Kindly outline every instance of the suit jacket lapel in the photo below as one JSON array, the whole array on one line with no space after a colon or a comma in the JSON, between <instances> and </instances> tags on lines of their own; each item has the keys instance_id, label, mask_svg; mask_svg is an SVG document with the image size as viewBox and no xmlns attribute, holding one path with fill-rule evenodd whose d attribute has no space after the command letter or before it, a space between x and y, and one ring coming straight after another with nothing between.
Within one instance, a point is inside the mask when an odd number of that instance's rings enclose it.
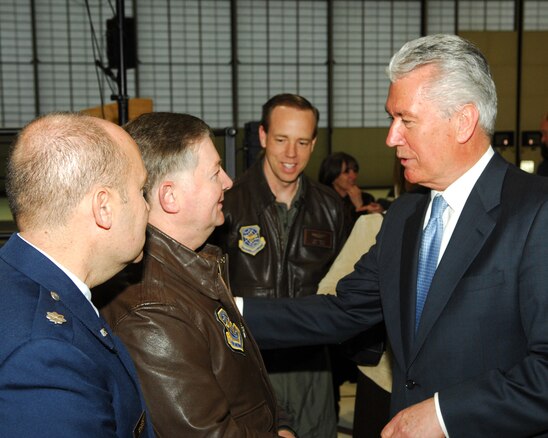
<instances>
[{"instance_id":1,"label":"suit jacket lapel","mask_svg":"<svg viewBox=\"0 0 548 438\"><path fill-rule=\"evenodd\" d=\"M499 155L495 155L490 162L480 177L469 196L447 247L434 276L425 306L422 314L421 321L409 358L409 364L414 360L433 326L445 307L456 287L483 246L490 235L496 224L496 218L491 216L492 210L500 204L501 188L508 165Z\"/></svg>"}]
</instances>

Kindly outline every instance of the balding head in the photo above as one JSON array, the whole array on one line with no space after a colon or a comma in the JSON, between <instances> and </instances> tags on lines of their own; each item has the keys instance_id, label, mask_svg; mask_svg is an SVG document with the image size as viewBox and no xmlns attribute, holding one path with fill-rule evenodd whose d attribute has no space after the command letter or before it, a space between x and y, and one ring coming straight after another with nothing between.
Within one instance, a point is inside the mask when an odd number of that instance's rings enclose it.
<instances>
[{"instance_id":1,"label":"balding head","mask_svg":"<svg viewBox=\"0 0 548 438\"><path fill-rule=\"evenodd\" d=\"M20 230L51 228L65 224L67 219L82 199L96 184L120 190L123 196L124 176L128 169L128 161L127 154L112 137L119 135L125 135L124 131L115 125L90 116L68 113L55 113L40 117L27 125L19 134L11 149L8 164L6 187L10 208Z\"/></svg>"}]
</instances>

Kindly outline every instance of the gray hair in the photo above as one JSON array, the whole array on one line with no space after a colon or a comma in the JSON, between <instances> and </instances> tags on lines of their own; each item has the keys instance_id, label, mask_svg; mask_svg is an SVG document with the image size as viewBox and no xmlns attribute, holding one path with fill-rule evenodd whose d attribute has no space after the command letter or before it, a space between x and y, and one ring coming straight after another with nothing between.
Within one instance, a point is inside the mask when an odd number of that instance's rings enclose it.
<instances>
[{"instance_id":1,"label":"gray hair","mask_svg":"<svg viewBox=\"0 0 548 438\"><path fill-rule=\"evenodd\" d=\"M125 175L129 166L129 160L112 139L105 129L97 123L95 118L75 113L52 113L40 117L26 125L18 135L11 148L7 166L6 190L11 211L20 229L25 228L53 227L65 224L72 211L89 191L97 184L116 189L125 198Z\"/></svg>"},{"instance_id":2,"label":"gray hair","mask_svg":"<svg viewBox=\"0 0 548 438\"><path fill-rule=\"evenodd\" d=\"M497 110L497 98L495 85L492 78L487 60L478 48L470 42L458 36L438 34L422 37L406 43L392 58L387 69L390 81L394 82L420 67L426 65L432 65L436 67L437 73L427 89L427 98L437 103L443 115L449 117L465 105L471 103L475 105L479 113L479 125L488 136L492 136L494 132Z\"/></svg>"},{"instance_id":3,"label":"gray hair","mask_svg":"<svg viewBox=\"0 0 548 438\"><path fill-rule=\"evenodd\" d=\"M166 112L155 112L142 115L126 124L124 128L136 142L141 152L148 176L145 191L146 200L150 201L151 189L165 177L172 172L185 171L193 171L198 163L198 143L205 138L214 138L211 129L204 121L191 115Z\"/></svg>"}]
</instances>

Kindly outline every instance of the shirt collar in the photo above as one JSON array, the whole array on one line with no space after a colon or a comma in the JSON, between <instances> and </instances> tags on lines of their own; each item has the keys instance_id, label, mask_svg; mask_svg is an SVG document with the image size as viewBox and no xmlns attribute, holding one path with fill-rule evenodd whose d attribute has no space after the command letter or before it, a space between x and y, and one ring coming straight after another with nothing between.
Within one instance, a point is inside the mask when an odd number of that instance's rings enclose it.
<instances>
[{"instance_id":1,"label":"shirt collar","mask_svg":"<svg viewBox=\"0 0 548 438\"><path fill-rule=\"evenodd\" d=\"M82 293L92 306L95 312L99 315L97 308L93 305L91 292L88 286L73 273L65 267L59 263L49 255L39 248L34 245L30 242L25 239L18 233L18 237L45 256L70 278L71 280Z\"/></svg>"},{"instance_id":2,"label":"shirt collar","mask_svg":"<svg viewBox=\"0 0 548 438\"><path fill-rule=\"evenodd\" d=\"M449 207L455 212L459 213L463 210L465 203L477 181L487 166L494 154L494 149L490 146L476 164L454 182L442 192L431 190L431 199L438 194L442 194Z\"/></svg>"}]
</instances>

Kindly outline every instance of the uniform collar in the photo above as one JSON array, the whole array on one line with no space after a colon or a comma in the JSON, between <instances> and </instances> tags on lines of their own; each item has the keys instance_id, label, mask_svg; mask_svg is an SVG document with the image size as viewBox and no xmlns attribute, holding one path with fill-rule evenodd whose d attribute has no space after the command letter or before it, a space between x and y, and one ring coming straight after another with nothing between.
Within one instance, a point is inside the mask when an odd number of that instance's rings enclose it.
<instances>
[{"instance_id":1,"label":"uniform collar","mask_svg":"<svg viewBox=\"0 0 548 438\"><path fill-rule=\"evenodd\" d=\"M41 249L36 246L17 233L17 235L20 239L39 252L47 258L69 277L70 279L80 291L91 305L98 317L99 313L92 301L92 297L91 292L88 286L78 277L67 268L58 262L52 257Z\"/></svg>"}]
</instances>

